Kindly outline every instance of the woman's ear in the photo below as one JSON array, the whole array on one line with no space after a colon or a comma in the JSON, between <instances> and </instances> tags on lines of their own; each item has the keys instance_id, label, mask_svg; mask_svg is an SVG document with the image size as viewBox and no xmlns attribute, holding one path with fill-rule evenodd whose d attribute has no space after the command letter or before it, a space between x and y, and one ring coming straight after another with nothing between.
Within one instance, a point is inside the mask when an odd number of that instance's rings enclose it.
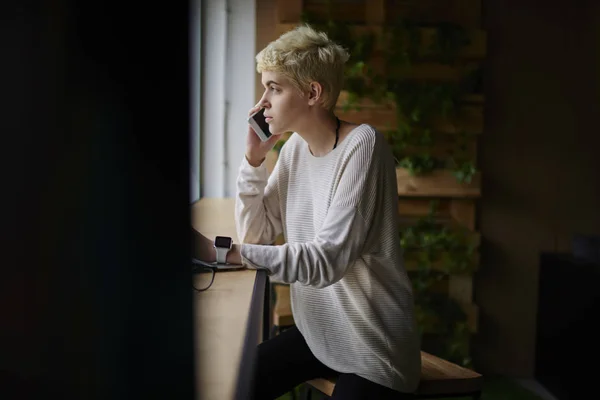
<instances>
[{"instance_id":1,"label":"woman's ear","mask_svg":"<svg viewBox=\"0 0 600 400\"><path fill-rule=\"evenodd\" d=\"M316 104L320 101L322 93L322 87L320 83L316 82L311 82L310 85L310 89L308 98L309 104L311 106Z\"/></svg>"}]
</instances>

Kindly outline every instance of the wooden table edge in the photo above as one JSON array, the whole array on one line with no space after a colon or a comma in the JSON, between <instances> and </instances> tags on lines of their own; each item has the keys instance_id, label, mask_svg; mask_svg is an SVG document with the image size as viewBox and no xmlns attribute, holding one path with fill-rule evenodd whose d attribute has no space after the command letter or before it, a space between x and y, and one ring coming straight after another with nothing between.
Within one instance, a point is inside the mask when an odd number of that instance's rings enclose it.
<instances>
[{"instance_id":1,"label":"wooden table edge","mask_svg":"<svg viewBox=\"0 0 600 400\"><path fill-rule=\"evenodd\" d=\"M269 330L270 292L268 276L265 270L257 270L246 327L240 362L238 369L237 379L234 399L245 400L253 390L254 380L254 370L257 347L260 343L268 338Z\"/></svg>"}]
</instances>

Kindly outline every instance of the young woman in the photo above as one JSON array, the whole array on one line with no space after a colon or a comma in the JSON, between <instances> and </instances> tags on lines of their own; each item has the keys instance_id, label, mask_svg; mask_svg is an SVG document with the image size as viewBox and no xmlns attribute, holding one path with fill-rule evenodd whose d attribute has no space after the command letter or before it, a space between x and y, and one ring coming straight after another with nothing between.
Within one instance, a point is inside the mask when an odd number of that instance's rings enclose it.
<instances>
[{"instance_id":1,"label":"young woman","mask_svg":"<svg viewBox=\"0 0 600 400\"><path fill-rule=\"evenodd\" d=\"M418 386L420 374L420 341L413 313L412 287L404 267L399 239L397 184L394 159L385 138L371 126L340 121L333 113L343 81L343 70L349 54L325 35L304 25L283 35L255 56L265 91L259 103L249 111L249 115L264 107L272 137L263 143L250 126L247 133L247 149L239 171L235 216L240 244L235 244L226 256L228 262L244 263L248 268L266 268L272 281L290 283L292 307L296 326L259 345L255 400L274 399L308 379L332 375L338 376L333 399L400 399L405 392L407 399ZM281 150L278 161L270 177L262 161L284 132L294 132ZM212 262L216 258L213 242L201 235L196 244L199 257ZM287 243L276 247L272 244L281 232Z\"/></svg>"}]
</instances>

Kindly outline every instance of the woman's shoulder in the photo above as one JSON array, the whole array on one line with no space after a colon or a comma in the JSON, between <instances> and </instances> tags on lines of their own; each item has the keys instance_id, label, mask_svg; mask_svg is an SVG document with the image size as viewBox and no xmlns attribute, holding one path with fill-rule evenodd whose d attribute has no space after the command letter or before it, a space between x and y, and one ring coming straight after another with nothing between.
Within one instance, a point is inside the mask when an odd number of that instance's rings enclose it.
<instances>
[{"instance_id":1,"label":"woman's shoulder","mask_svg":"<svg viewBox=\"0 0 600 400\"><path fill-rule=\"evenodd\" d=\"M373 151L379 151L382 145L386 145L387 143L384 136L376 128L369 124L354 124L356 125L349 134L347 138L350 142L348 144L350 148L363 147L367 147L373 149Z\"/></svg>"}]
</instances>

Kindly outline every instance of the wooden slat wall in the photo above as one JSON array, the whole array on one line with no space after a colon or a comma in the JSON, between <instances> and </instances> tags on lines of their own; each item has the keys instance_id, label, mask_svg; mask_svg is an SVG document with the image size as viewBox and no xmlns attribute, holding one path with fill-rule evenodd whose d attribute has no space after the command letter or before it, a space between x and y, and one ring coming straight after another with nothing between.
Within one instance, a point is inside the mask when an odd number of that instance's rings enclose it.
<instances>
[{"instance_id":1,"label":"wooden slat wall","mask_svg":"<svg viewBox=\"0 0 600 400\"><path fill-rule=\"evenodd\" d=\"M469 134L480 134L483 130L483 110L482 106L463 105L457 113L457 117L452 119L438 118L434 123L433 127L435 132L442 133L454 134L463 132ZM343 111L339 106L336 110L337 115L342 119L352 122L369 124L380 130L385 130L396 129L397 125L396 113L394 109L380 108L372 108L368 109Z\"/></svg>"},{"instance_id":2,"label":"wooden slat wall","mask_svg":"<svg viewBox=\"0 0 600 400\"><path fill-rule=\"evenodd\" d=\"M455 65L447 65L431 61L420 61L411 67L385 72L416 80L441 82L457 80L479 67L487 51L487 35L481 28L481 0L333 0L336 20L348 23L353 32L373 32L380 37L385 23L394 21L401 16L434 23L444 21L458 24L467 29L470 42L459 54L461 62ZM397 168L397 179L399 194L398 210L403 225L429 214L431 200L437 200L439 204L435 217L445 225L467 227L479 241L481 236L477 233L476 212L477 199L481 196L481 173L476 174L471 183L465 184L458 183L450 170L437 170L427 175L414 177L409 175L407 169ZM458 116L451 120L439 119L435 124L435 146L427 150L431 156L442 158L450 155L458 139L457 133L466 133L472 135L472 141L468 142L466 152L476 163L477 159L477 137L484 132L484 96L480 94L469 94L462 99ZM359 100L360 110L344 111L343 106L348 95L342 91L335 112L340 118L357 123L368 123L383 131L396 126L396 114L393 104L376 104L368 99ZM302 12L308 12L326 21L328 15L327 0L277 0L278 15L273 40L300 24ZM473 287L472 274L449 276L438 288L460 303L467 314L471 332L477 332L478 307L473 303ZM434 32L433 28L421 28L421 46L424 50L431 42ZM380 71L384 68L382 48L377 48L370 64ZM407 154L422 153L424 149L408 147ZM479 267L479 253L474 254L475 269ZM275 159L269 159L270 164L274 164Z\"/></svg>"},{"instance_id":3,"label":"wooden slat wall","mask_svg":"<svg viewBox=\"0 0 600 400\"><path fill-rule=\"evenodd\" d=\"M481 28L481 0L355 0L333 0L336 21L359 23L374 23L393 22L401 16L417 19L427 22L452 22L468 28ZM288 18L280 18L280 22L295 22L300 20L289 19L289 15L297 12L298 2L302 9L322 18L326 18L328 13L328 2L323 0L307 0L301 1L291 0L290 13L279 14ZM283 7L287 7L284 0L279 0Z\"/></svg>"},{"instance_id":4,"label":"wooden slat wall","mask_svg":"<svg viewBox=\"0 0 600 400\"><path fill-rule=\"evenodd\" d=\"M418 19L423 21L432 22L437 22L442 21L455 23L465 27L473 28L477 28L481 27L481 0L386 0L387 20L391 23L401 16Z\"/></svg>"},{"instance_id":5,"label":"wooden slat wall","mask_svg":"<svg viewBox=\"0 0 600 400\"><path fill-rule=\"evenodd\" d=\"M303 9L303 0L277 0L277 17L279 23L296 23L301 20L301 16Z\"/></svg>"},{"instance_id":6,"label":"wooden slat wall","mask_svg":"<svg viewBox=\"0 0 600 400\"><path fill-rule=\"evenodd\" d=\"M472 29L467 31L470 44L459 51L459 56L463 59L480 59L485 56L486 52L487 38L485 31L478 29ZM383 33L382 25L367 21L366 24L349 24L350 31L357 34L362 34L371 32L378 36ZM420 46L421 52L425 57L426 54L425 49L429 48L432 42L435 32L434 28L421 28L421 42ZM276 30L278 36L295 28L298 23L277 23ZM378 41L375 45L375 49L376 54L382 50L384 45L383 41Z\"/></svg>"},{"instance_id":7,"label":"wooden slat wall","mask_svg":"<svg viewBox=\"0 0 600 400\"><path fill-rule=\"evenodd\" d=\"M477 173L473 178L471 183L459 183L449 170L435 170L423 176L411 176L408 170L401 168L397 168L397 180L399 196L424 197L422 196L437 197L474 198L480 197L481 174Z\"/></svg>"},{"instance_id":8,"label":"wooden slat wall","mask_svg":"<svg viewBox=\"0 0 600 400\"><path fill-rule=\"evenodd\" d=\"M372 26L379 26L385 23L385 0L370 0L367 4L363 5L365 12L364 12L366 24Z\"/></svg>"},{"instance_id":9,"label":"wooden slat wall","mask_svg":"<svg viewBox=\"0 0 600 400\"><path fill-rule=\"evenodd\" d=\"M337 0L333 0L333 12L336 20L351 23L365 23L365 5L368 0L349 0L343 1ZM304 0L304 10L320 18L327 18L329 5L327 0ZM370 0L375 4L379 3L381 0Z\"/></svg>"}]
</instances>

